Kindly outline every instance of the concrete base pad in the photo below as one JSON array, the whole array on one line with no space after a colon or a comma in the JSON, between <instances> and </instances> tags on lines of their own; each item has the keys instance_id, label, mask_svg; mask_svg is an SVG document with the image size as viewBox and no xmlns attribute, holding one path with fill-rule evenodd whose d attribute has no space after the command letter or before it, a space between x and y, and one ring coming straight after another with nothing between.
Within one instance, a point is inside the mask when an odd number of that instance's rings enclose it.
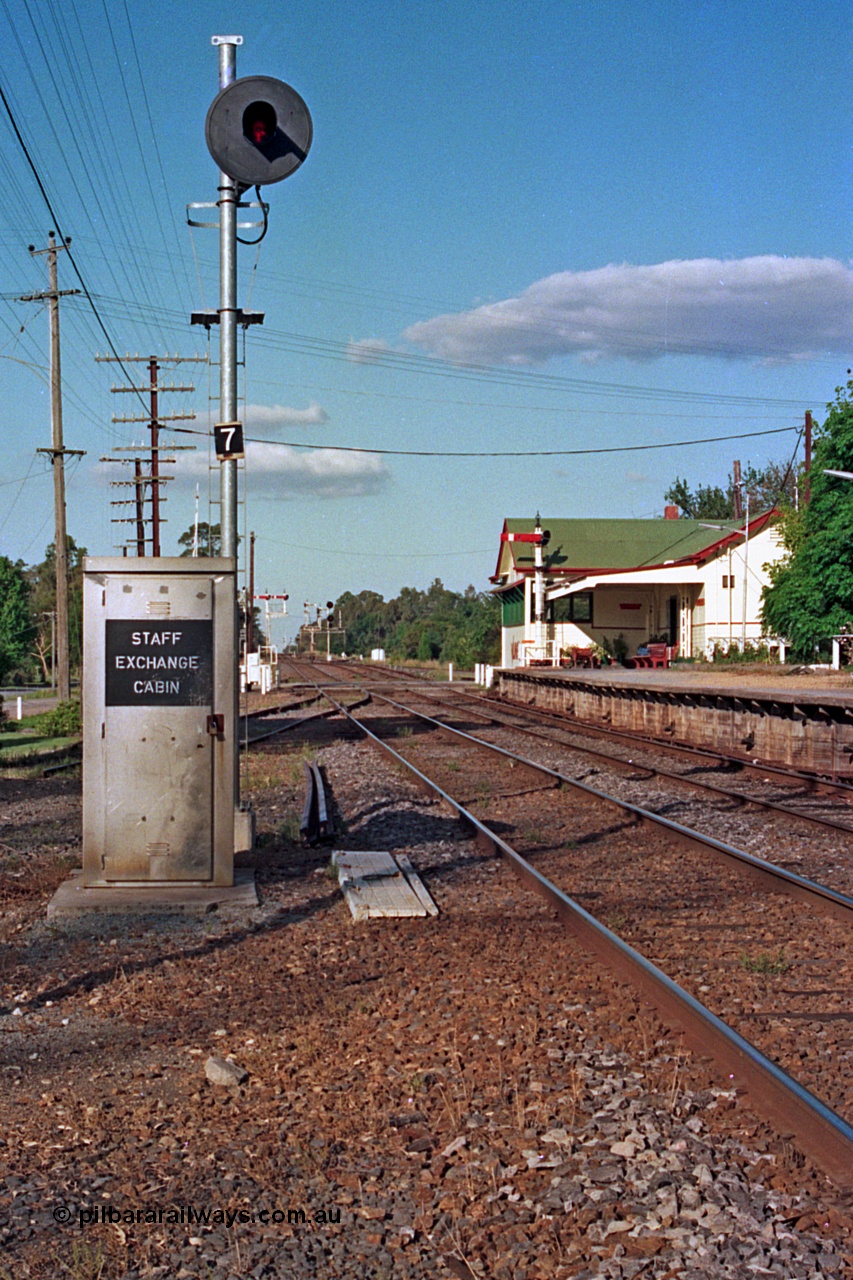
<instances>
[{"instance_id":1,"label":"concrete base pad","mask_svg":"<svg viewBox=\"0 0 853 1280\"><path fill-rule=\"evenodd\" d=\"M232 915L251 910L259 905L254 870L250 868L237 868L234 873L234 886L168 884L87 888L82 882L82 871L76 871L59 887L48 904L47 915L50 920L77 919L90 915L134 915L203 916L214 912L220 915Z\"/></svg>"}]
</instances>

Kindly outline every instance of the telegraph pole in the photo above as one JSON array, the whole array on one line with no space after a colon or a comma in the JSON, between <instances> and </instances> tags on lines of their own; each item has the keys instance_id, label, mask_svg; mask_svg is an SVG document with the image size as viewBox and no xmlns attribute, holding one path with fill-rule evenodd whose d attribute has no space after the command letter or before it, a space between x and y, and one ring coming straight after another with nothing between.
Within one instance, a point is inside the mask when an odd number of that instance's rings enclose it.
<instances>
[{"instance_id":1,"label":"telegraph pole","mask_svg":"<svg viewBox=\"0 0 853 1280\"><path fill-rule=\"evenodd\" d=\"M160 484L159 461L159 391L157 377L159 367L155 356L149 359L149 373L151 453L152 519L152 556L160 557Z\"/></svg>"},{"instance_id":2,"label":"telegraph pole","mask_svg":"<svg viewBox=\"0 0 853 1280\"><path fill-rule=\"evenodd\" d=\"M135 516L136 520L136 533L137 555L138 559L145 556L145 529L144 506L144 484L141 465L141 459L137 457L134 461Z\"/></svg>"},{"instance_id":3,"label":"telegraph pole","mask_svg":"<svg viewBox=\"0 0 853 1280\"><path fill-rule=\"evenodd\" d=\"M742 485L741 464L739 460L734 460L733 465L733 518L737 520L743 518L743 492Z\"/></svg>"},{"instance_id":4,"label":"telegraph pole","mask_svg":"<svg viewBox=\"0 0 853 1280\"><path fill-rule=\"evenodd\" d=\"M118 523L137 523L137 556L144 555L143 517L140 512L146 486L150 486L152 538L152 557L161 556L161 486L174 477L160 473L160 462L175 463L173 458L162 459L159 435L160 427L166 422L195 420L195 412L162 416L159 412L159 395L168 392L189 393L196 391L194 385L161 384L158 377L162 364L205 363L208 356L183 356L146 357L126 355L122 358L97 354L95 362L148 363L149 385L112 386L112 393L133 393L141 396L147 392L149 397L150 411L148 415L112 416L112 423L145 423L150 431L150 470L147 476L142 474L139 459L135 459L135 480L114 483L135 486L135 517L119 519ZM170 444L171 451L195 447ZM135 448L120 448L116 452L135 452ZM101 461L117 462L123 460L103 457Z\"/></svg>"},{"instance_id":5,"label":"telegraph pole","mask_svg":"<svg viewBox=\"0 0 853 1280\"><path fill-rule=\"evenodd\" d=\"M50 372L52 440L51 448L37 450L50 456L54 479L55 533L56 614L56 660L58 697L62 702L70 698L70 671L68 597L68 571L64 457L71 454L82 457L83 450L65 450L63 440L60 353L59 298L79 293L78 289L58 290L57 254L71 243L69 237L64 244L57 244L54 231L49 231L47 249L37 250L34 245L28 246L32 257L48 254L49 278L49 291L22 297L20 301L48 301L50 329Z\"/></svg>"}]
</instances>

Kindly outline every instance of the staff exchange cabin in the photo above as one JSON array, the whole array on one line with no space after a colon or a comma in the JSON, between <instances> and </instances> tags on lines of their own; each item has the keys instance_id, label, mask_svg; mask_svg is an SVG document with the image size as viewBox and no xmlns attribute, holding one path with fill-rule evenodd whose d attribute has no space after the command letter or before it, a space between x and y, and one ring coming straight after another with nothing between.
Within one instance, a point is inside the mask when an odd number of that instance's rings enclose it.
<instances>
[{"instance_id":1,"label":"staff exchange cabin","mask_svg":"<svg viewBox=\"0 0 853 1280\"><path fill-rule=\"evenodd\" d=\"M774 509L748 520L704 520L678 518L678 507L667 507L665 519L509 519L504 522L496 570L491 580L502 603L502 667L571 660L572 650L596 648L617 657L631 657L651 643L664 643L681 657L711 657L716 647L724 651L761 638L760 602L762 590L768 581L768 567L784 554L775 525L778 512ZM541 617L537 620L537 571L542 601Z\"/></svg>"}]
</instances>

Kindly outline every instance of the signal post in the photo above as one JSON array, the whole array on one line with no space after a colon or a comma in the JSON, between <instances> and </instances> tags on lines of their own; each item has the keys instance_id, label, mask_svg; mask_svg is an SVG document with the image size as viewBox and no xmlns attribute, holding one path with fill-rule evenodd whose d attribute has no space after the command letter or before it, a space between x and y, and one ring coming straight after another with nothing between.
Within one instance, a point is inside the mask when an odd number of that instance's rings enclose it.
<instances>
[{"instance_id":1,"label":"signal post","mask_svg":"<svg viewBox=\"0 0 853 1280\"><path fill-rule=\"evenodd\" d=\"M247 188L277 182L291 175L305 159L312 140L312 120L303 99L290 86L264 75L236 79L236 52L241 36L213 36L219 51L219 91L208 112L205 128L208 149L219 167L220 305L217 314L201 313L203 324L220 324L220 419L215 428L216 453L220 461L221 557L208 559L136 558L86 560L84 584L85 623L83 869L62 886L48 907L48 916L77 915L92 911L208 911L211 905L249 907L258 903L252 873L234 873L234 853L252 846L253 815L239 804L237 560L237 462L243 453L242 425L237 418L237 325L253 322L237 308L237 215Z\"/></svg>"}]
</instances>

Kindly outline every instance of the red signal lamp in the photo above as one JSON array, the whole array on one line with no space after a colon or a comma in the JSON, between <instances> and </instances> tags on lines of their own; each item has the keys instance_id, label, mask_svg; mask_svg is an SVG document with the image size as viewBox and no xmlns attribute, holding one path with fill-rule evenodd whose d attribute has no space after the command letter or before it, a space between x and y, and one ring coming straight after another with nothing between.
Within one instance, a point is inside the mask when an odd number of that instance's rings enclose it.
<instances>
[{"instance_id":1,"label":"red signal lamp","mask_svg":"<svg viewBox=\"0 0 853 1280\"><path fill-rule=\"evenodd\" d=\"M243 115L243 134L252 144L261 149L272 141L275 135L277 127L277 118L275 110L269 102L263 101L255 101L246 108Z\"/></svg>"}]
</instances>

